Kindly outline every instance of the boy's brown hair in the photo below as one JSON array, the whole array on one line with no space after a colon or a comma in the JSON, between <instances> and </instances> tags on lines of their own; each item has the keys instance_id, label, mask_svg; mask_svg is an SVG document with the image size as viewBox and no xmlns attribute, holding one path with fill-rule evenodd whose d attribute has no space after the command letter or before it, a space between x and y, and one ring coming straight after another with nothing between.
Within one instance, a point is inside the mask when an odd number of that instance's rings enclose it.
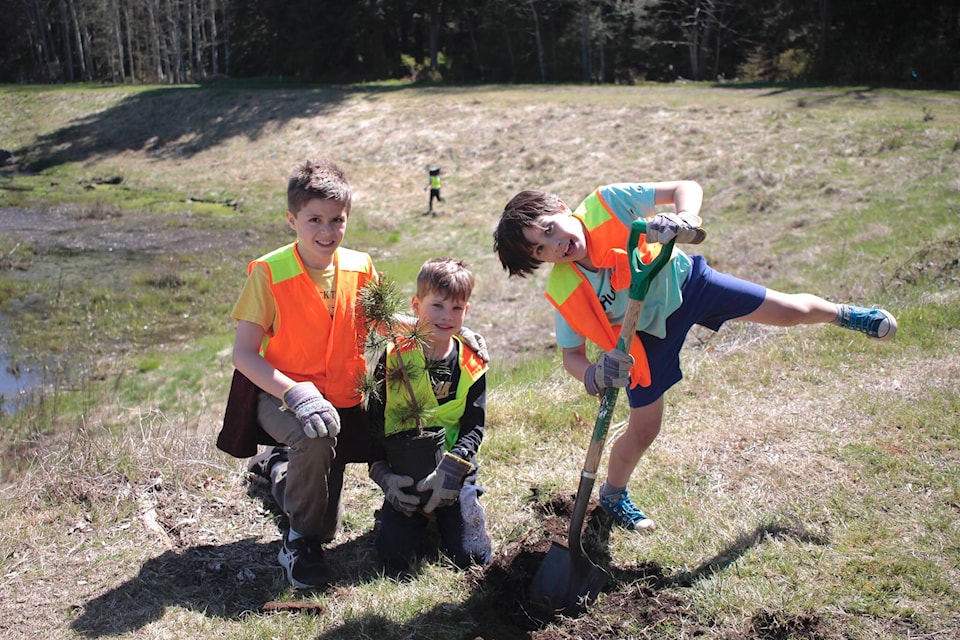
<instances>
[{"instance_id":1,"label":"boy's brown hair","mask_svg":"<svg viewBox=\"0 0 960 640\"><path fill-rule=\"evenodd\" d=\"M417 296L421 299L430 293L434 293L442 297L465 302L469 300L474 284L474 276L463 260L447 257L428 259L422 266L417 276Z\"/></svg>"},{"instance_id":2,"label":"boy's brown hair","mask_svg":"<svg viewBox=\"0 0 960 640\"><path fill-rule=\"evenodd\" d=\"M331 200L345 204L345 214L349 214L352 202L352 188L344 172L335 163L325 160L312 160L308 159L301 162L292 169L288 182L287 195L287 210L296 215L311 200L316 199Z\"/></svg>"},{"instance_id":3,"label":"boy's brown hair","mask_svg":"<svg viewBox=\"0 0 960 640\"><path fill-rule=\"evenodd\" d=\"M543 228L540 222L540 217L559 213L562 209L562 203L555 194L531 190L520 192L509 201L502 214L494 234L494 250L498 255L504 269L508 271L510 276L527 277L544 262L533 257L533 245L525 238L524 231L529 228Z\"/></svg>"}]
</instances>

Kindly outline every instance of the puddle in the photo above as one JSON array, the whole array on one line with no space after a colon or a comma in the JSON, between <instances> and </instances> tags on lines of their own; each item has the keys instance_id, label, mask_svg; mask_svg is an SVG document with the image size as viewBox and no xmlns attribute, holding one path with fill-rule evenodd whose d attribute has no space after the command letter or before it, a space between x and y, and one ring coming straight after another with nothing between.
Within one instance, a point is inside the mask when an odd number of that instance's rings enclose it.
<instances>
[{"instance_id":1,"label":"puddle","mask_svg":"<svg viewBox=\"0 0 960 640\"><path fill-rule=\"evenodd\" d=\"M39 387L42 381L39 375L31 369L28 369L17 363L12 362L2 354L0 354L0 412L11 414L20 409L31 397L31 392Z\"/></svg>"}]
</instances>

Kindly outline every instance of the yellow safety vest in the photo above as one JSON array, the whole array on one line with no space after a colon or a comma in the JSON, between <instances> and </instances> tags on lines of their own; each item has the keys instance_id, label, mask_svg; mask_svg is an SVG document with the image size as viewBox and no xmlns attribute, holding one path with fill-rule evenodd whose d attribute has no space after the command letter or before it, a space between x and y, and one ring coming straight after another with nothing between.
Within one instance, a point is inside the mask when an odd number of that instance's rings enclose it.
<instances>
[{"instance_id":1,"label":"yellow safety vest","mask_svg":"<svg viewBox=\"0 0 960 640\"><path fill-rule=\"evenodd\" d=\"M487 371L487 367L477 354L455 336L460 344L458 364L460 371L459 381L454 398L440 405L434 394L429 374L425 368L425 357L423 351L417 348L403 349L401 353L410 376L418 406L423 410L422 423L425 427L443 427L445 431L445 450L451 450L459 437L460 419L465 411L468 391L474 382ZM398 376L390 375L397 365L397 355L395 347L391 343L387 351L386 396L384 414L384 431L386 436L416 428L415 420L410 417L410 401L405 384Z\"/></svg>"}]
</instances>

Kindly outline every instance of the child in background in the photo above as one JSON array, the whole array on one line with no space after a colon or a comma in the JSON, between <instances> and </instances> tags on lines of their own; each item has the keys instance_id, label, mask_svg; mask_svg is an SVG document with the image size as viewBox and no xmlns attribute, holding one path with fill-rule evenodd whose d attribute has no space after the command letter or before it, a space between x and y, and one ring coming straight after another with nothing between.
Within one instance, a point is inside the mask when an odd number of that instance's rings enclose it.
<instances>
[{"instance_id":1,"label":"child in background","mask_svg":"<svg viewBox=\"0 0 960 640\"><path fill-rule=\"evenodd\" d=\"M588 394L600 395L605 387L627 387L630 410L627 428L611 447L606 481L599 486L600 504L619 526L634 531L652 531L655 522L634 505L627 490L628 481L641 458L660 432L663 416L663 394L682 378L678 353L694 323L716 331L729 319L779 326L830 323L880 339L892 339L898 326L894 317L887 311L833 303L808 293L786 294L712 270L704 258L675 249L668 263L652 280L642 309L631 351L637 358L616 349L616 332L610 329L622 321L626 308L630 276L625 250L631 222L641 217L648 220L647 232L640 245L670 242L698 244L706 238L699 215L703 194L699 184L689 181L649 183L621 183L598 187L572 212L558 196L540 191L521 191L506 205L494 234L494 249L508 275L526 277L544 263L553 264L545 295L556 308L556 335L566 370L583 383ZM587 338L605 350L595 364L588 359L585 344ZM657 206L672 205L673 212L657 213Z\"/></svg>"},{"instance_id":2,"label":"child in background","mask_svg":"<svg viewBox=\"0 0 960 640\"><path fill-rule=\"evenodd\" d=\"M433 208L433 202L435 198L440 204L444 201L440 194L441 186L441 182L440 175L441 171L439 167L432 167L428 169L429 179L427 186L424 188L430 191L428 213L435 215Z\"/></svg>"},{"instance_id":3,"label":"child in background","mask_svg":"<svg viewBox=\"0 0 960 640\"><path fill-rule=\"evenodd\" d=\"M476 455L483 439L486 407L486 363L458 337L467 311L474 282L473 276L462 261L451 258L437 258L426 261L418 274L416 295L412 299L412 309L426 333L422 346L400 347L404 360L419 358L427 374L414 379L418 406L427 408L431 426L442 426L446 432L445 453L434 471L416 485L416 490L430 494L421 509L419 496L412 494L414 478L394 474L385 458L370 465L369 474L385 494L375 546L385 563L392 568L407 569L424 551L425 532L431 519L436 520L441 548L461 569L472 564L487 565L491 558L491 543L486 531L484 511L478 499L484 491L477 483ZM397 345L391 344L377 365L376 379L382 381L380 393L372 394L368 402L369 418L380 434L393 434L409 400L402 381L391 378L387 370L395 364Z\"/></svg>"}]
</instances>

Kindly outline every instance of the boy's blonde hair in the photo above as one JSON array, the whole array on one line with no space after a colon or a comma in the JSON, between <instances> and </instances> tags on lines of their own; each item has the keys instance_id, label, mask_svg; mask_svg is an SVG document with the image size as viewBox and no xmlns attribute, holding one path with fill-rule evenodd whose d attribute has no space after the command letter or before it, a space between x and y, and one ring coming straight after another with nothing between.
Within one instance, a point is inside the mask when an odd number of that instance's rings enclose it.
<instances>
[{"instance_id":1,"label":"boy's blonde hair","mask_svg":"<svg viewBox=\"0 0 960 640\"><path fill-rule=\"evenodd\" d=\"M344 172L335 163L325 160L312 160L308 159L301 162L292 169L288 182L287 195L287 207L290 212L295 215L311 200L316 199L331 200L345 204L345 214L349 214L352 202L352 188Z\"/></svg>"},{"instance_id":2,"label":"boy's blonde hair","mask_svg":"<svg viewBox=\"0 0 960 640\"><path fill-rule=\"evenodd\" d=\"M462 260L448 257L428 259L422 266L417 276L417 296L422 299L428 294L433 293L442 297L465 302L469 300L474 284L473 274Z\"/></svg>"}]
</instances>

